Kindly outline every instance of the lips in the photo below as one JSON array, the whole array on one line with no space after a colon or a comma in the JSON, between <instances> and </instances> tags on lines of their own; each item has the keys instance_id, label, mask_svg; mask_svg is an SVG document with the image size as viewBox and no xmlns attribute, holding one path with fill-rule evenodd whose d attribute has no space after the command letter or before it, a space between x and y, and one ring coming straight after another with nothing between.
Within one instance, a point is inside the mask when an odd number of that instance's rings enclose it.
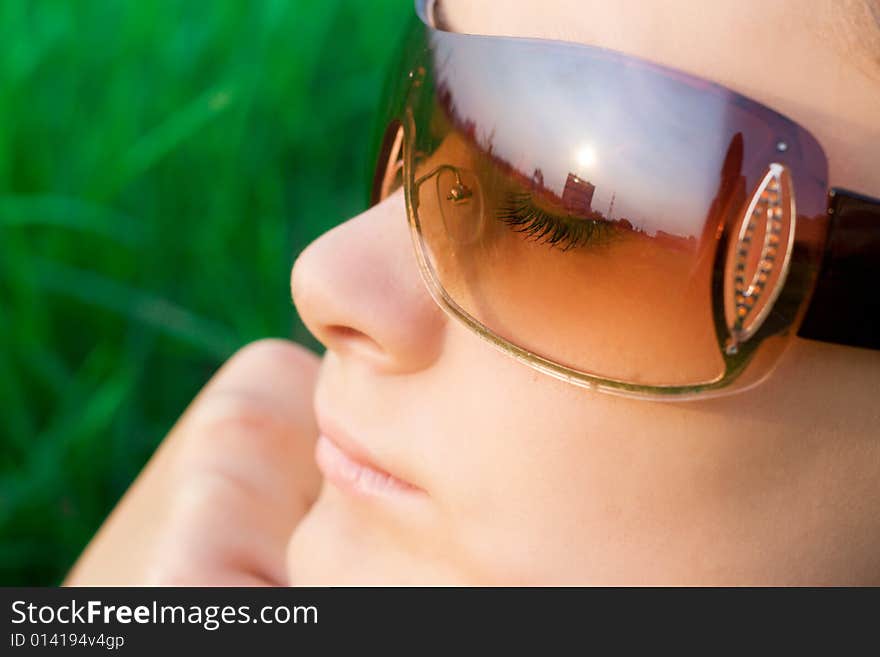
<instances>
[{"instance_id":1,"label":"lips","mask_svg":"<svg viewBox=\"0 0 880 657\"><path fill-rule=\"evenodd\" d=\"M424 490L393 475L375 464L374 460L358 445L338 433L331 434L322 427L315 449L316 462L324 477L341 489L352 494L364 496L394 496L424 494Z\"/></svg>"}]
</instances>

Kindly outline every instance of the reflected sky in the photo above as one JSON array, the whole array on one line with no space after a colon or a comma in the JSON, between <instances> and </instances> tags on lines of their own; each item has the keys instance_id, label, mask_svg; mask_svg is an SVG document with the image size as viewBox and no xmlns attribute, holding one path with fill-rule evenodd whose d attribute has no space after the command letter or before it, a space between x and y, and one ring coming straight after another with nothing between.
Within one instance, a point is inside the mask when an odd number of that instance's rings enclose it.
<instances>
[{"instance_id":1,"label":"reflected sky","mask_svg":"<svg viewBox=\"0 0 880 657\"><path fill-rule=\"evenodd\" d=\"M597 49L565 48L535 40L474 38L445 32L431 33L437 83L449 93L455 122L475 124L476 143L521 172L528 179L540 168L545 188L561 197L570 172L596 186L591 207L607 216L613 198L612 219L628 219L634 226L652 235L659 230L679 236L700 236L708 210L718 190L720 171L731 140L747 120L753 133L755 122L729 101L732 94L712 85L692 84L652 66Z\"/></svg>"}]
</instances>

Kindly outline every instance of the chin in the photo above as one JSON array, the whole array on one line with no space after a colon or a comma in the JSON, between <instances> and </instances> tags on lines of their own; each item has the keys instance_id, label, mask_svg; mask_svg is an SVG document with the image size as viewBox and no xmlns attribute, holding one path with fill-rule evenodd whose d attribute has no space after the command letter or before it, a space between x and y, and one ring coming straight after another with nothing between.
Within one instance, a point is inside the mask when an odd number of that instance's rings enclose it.
<instances>
[{"instance_id":1,"label":"chin","mask_svg":"<svg viewBox=\"0 0 880 657\"><path fill-rule=\"evenodd\" d=\"M319 498L294 531L287 546L287 565L288 583L293 586L371 586L408 585L466 585L470 583L450 565L436 561L417 549L408 549L396 534L392 525L352 504L350 499L325 483Z\"/></svg>"}]
</instances>

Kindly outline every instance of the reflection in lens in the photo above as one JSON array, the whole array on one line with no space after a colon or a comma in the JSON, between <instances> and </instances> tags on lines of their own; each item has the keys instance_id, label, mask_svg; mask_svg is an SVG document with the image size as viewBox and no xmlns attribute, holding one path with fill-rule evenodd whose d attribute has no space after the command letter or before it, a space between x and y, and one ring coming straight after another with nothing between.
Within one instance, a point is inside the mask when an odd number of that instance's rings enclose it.
<instances>
[{"instance_id":1,"label":"reflection in lens","mask_svg":"<svg viewBox=\"0 0 880 657\"><path fill-rule=\"evenodd\" d=\"M718 303L713 296L720 241L744 213L747 189L753 188L771 160L789 156L813 144L768 110L762 115L731 92L600 50L524 40L475 37L431 31L432 67L414 112L419 118L412 198L422 249L447 304L511 345L573 370L608 381L647 386L691 386L713 382L725 374L725 357L719 345ZM821 208L820 185L805 183L803 207ZM774 146L781 141L793 145L783 156ZM793 159L788 163L793 175L805 175Z\"/></svg>"}]
</instances>

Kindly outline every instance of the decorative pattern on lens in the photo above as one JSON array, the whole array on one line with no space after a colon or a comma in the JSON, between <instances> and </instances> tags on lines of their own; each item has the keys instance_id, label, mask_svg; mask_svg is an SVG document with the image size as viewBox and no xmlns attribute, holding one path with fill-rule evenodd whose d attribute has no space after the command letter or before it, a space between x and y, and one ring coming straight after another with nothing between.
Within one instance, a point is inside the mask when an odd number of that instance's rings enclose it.
<instances>
[{"instance_id":1,"label":"decorative pattern on lens","mask_svg":"<svg viewBox=\"0 0 880 657\"><path fill-rule=\"evenodd\" d=\"M728 354L736 353L739 345L753 336L765 320L785 283L794 240L796 216L791 178L787 169L782 164L772 163L757 187L744 214L727 256L725 283L725 311L729 337L725 347Z\"/></svg>"}]
</instances>

